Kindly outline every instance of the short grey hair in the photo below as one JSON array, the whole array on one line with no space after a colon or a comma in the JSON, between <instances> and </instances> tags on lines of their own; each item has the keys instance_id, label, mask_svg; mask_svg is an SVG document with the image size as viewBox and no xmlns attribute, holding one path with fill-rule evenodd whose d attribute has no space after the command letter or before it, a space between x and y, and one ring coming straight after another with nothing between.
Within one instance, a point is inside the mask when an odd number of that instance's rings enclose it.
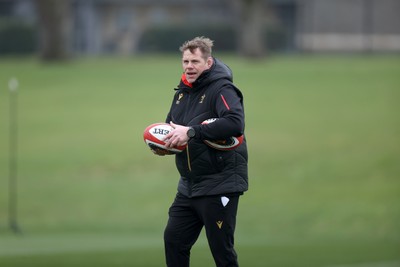
<instances>
[{"instance_id":1,"label":"short grey hair","mask_svg":"<svg viewBox=\"0 0 400 267\"><path fill-rule=\"evenodd\" d=\"M186 41L183 45L179 48L182 53L187 50L191 50L189 51L193 53L198 47L202 53L204 58L206 59L211 56L212 52L213 43L214 41L210 39L203 36L199 37L195 37L194 39Z\"/></svg>"}]
</instances>

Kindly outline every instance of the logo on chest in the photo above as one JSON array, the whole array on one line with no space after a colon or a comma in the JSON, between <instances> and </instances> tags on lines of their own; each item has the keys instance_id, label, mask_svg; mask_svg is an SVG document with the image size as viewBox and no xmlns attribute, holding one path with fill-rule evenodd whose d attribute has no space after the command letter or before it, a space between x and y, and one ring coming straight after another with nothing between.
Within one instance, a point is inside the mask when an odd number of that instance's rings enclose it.
<instances>
[{"instance_id":1,"label":"logo on chest","mask_svg":"<svg viewBox=\"0 0 400 267\"><path fill-rule=\"evenodd\" d=\"M202 104L206 96L204 93L200 98L200 99L199 103Z\"/></svg>"},{"instance_id":2,"label":"logo on chest","mask_svg":"<svg viewBox=\"0 0 400 267\"><path fill-rule=\"evenodd\" d=\"M178 96L178 98L176 102L176 104L179 104L181 99L183 98L184 94L182 93L181 92Z\"/></svg>"},{"instance_id":3,"label":"logo on chest","mask_svg":"<svg viewBox=\"0 0 400 267\"><path fill-rule=\"evenodd\" d=\"M185 94L181 93L178 95L178 98L175 103L178 104L180 104L181 101L184 95ZM200 98L198 103L201 104L204 102L206 96L204 93Z\"/></svg>"}]
</instances>

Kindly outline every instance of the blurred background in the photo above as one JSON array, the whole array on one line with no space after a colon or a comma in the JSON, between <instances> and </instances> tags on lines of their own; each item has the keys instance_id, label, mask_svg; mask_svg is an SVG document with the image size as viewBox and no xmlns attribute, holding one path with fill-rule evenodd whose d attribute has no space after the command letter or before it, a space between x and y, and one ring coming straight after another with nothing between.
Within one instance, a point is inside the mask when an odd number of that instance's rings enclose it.
<instances>
[{"instance_id":1,"label":"blurred background","mask_svg":"<svg viewBox=\"0 0 400 267\"><path fill-rule=\"evenodd\" d=\"M395 52L400 50L399 3L395 0L362 0L340 1L316 0L257 0L181 1L177 0L165 1L149 1L65 0L60 1L44 0L0 0L1 30L0 54L27 54L39 52L43 58L61 57L68 55L132 55L149 52L176 52L176 48L180 43L198 33L213 37L216 41L216 50L227 51L255 57L262 55L267 51L292 52L318 52L325 51L362 52Z\"/></svg>"},{"instance_id":2,"label":"blurred background","mask_svg":"<svg viewBox=\"0 0 400 267\"><path fill-rule=\"evenodd\" d=\"M236 246L241 266L334 267L400 267L400 1L396 0L163 0L0 0L0 266L164 266L163 235L168 209L175 195L178 178L173 157L155 157L142 140L143 130L152 123L164 121L182 71L179 45L197 36L205 36L214 40L214 55L230 66L234 74L234 82L243 92L246 111L246 136L248 141L250 190L241 198L236 233ZM192 267L215 266L203 232L192 251Z\"/></svg>"}]
</instances>

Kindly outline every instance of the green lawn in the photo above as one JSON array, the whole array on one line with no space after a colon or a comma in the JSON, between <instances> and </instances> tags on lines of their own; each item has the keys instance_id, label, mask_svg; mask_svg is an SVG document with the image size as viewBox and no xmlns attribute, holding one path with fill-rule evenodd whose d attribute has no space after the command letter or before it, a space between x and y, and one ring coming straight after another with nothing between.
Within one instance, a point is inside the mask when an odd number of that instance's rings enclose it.
<instances>
[{"instance_id":1,"label":"green lawn","mask_svg":"<svg viewBox=\"0 0 400 267\"><path fill-rule=\"evenodd\" d=\"M164 266L162 234L167 218L167 210L174 196L178 179L173 157L155 157L144 144L141 133L148 124L164 120L181 73L180 60L178 56L145 56L134 58L118 58L80 59L63 64L42 64L33 59L1 58L0 63L0 266L14 267L31 266ZM385 267L400 266L400 57L391 55L353 56L274 56L263 61L249 61L222 54L222 59L233 68L235 82L245 95L246 128L249 150L250 190L240 200L236 241L241 266L303 267ZM15 237L8 229L8 135L9 97L7 83L12 76L19 79L19 125L18 220L23 232ZM203 234L192 251L192 267L214 266Z\"/></svg>"}]
</instances>

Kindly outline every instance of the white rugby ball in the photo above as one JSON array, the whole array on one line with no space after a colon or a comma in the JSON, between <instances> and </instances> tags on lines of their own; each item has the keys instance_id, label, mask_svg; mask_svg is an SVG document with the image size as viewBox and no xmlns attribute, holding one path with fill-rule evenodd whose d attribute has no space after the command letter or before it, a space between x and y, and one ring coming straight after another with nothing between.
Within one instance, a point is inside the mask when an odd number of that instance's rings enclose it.
<instances>
[{"instance_id":1,"label":"white rugby ball","mask_svg":"<svg viewBox=\"0 0 400 267\"><path fill-rule=\"evenodd\" d=\"M173 129L171 125L167 123L156 123L149 125L144 131L143 135L144 141L150 148L154 150L157 149L162 149L173 154L182 152L185 148L187 146L182 146L171 148L166 148L165 146L165 142L164 140L166 135L168 135Z\"/></svg>"},{"instance_id":2,"label":"white rugby ball","mask_svg":"<svg viewBox=\"0 0 400 267\"><path fill-rule=\"evenodd\" d=\"M204 143L213 148L219 150L233 150L239 146L243 143L243 135L242 135L238 137L233 136L223 140L204 140ZM209 124L214 122L219 119L217 118L213 118L205 120L201 123L203 124Z\"/></svg>"}]
</instances>

